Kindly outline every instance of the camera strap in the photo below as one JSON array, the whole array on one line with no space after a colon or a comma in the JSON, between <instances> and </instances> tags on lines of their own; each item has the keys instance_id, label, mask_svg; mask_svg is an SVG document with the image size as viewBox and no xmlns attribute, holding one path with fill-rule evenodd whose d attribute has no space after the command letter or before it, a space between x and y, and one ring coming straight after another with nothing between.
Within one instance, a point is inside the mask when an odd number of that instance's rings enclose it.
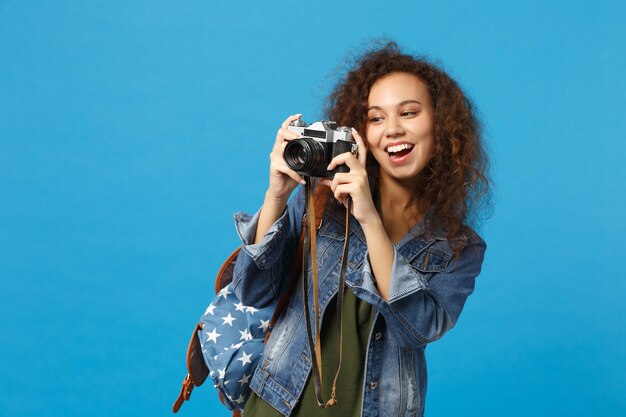
<instances>
[{"instance_id":1,"label":"camera strap","mask_svg":"<svg viewBox=\"0 0 626 417\"><path fill-rule=\"evenodd\" d=\"M324 401L322 397L322 355L319 320L320 322L318 288L318 277L315 222L307 220L307 229L304 234L302 276L304 310L308 344L311 358L316 397L319 407L328 408L333 406L337 403L336 396L336 385L341 367L343 334L342 330L343 324L343 307L349 236L349 215L351 211L352 201L348 198L346 213L344 246L342 253L337 296L337 313L339 317L339 353L337 366L329 401ZM312 263L312 274L313 308L315 316L315 335L312 334L309 300L307 288L308 256L310 252ZM315 218L315 208L310 177L305 177L306 217L310 219Z\"/></svg>"}]
</instances>

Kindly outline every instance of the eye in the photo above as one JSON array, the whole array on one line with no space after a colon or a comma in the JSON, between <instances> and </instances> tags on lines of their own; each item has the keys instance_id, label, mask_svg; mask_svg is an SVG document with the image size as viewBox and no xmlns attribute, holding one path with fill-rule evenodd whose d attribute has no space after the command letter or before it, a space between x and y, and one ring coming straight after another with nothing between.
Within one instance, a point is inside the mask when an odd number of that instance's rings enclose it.
<instances>
[{"instance_id":1,"label":"eye","mask_svg":"<svg viewBox=\"0 0 626 417\"><path fill-rule=\"evenodd\" d=\"M372 116L369 118L369 122L372 123L378 123L382 122L384 118L381 116Z\"/></svg>"},{"instance_id":2,"label":"eye","mask_svg":"<svg viewBox=\"0 0 626 417\"><path fill-rule=\"evenodd\" d=\"M401 112L401 117L412 117L418 114L418 112L416 111L407 111L409 110Z\"/></svg>"}]
</instances>

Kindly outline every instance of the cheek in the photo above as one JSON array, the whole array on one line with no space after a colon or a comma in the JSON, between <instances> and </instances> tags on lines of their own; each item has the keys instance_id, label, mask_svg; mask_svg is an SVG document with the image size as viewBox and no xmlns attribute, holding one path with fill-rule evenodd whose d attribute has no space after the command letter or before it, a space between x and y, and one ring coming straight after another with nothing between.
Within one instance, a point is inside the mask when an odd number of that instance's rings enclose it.
<instances>
[{"instance_id":1,"label":"cheek","mask_svg":"<svg viewBox=\"0 0 626 417\"><path fill-rule=\"evenodd\" d=\"M422 149L429 155L432 155L435 145L434 133L432 127L433 126L422 126L420 130L416 130L416 134L420 139Z\"/></svg>"},{"instance_id":2,"label":"cheek","mask_svg":"<svg viewBox=\"0 0 626 417\"><path fill-rule=\"evenodd\" d=\"M435 147L434 140L432 136L425 138L422 144L422 150L423 154L427 161L431 159L434 152Z\"/></svg>"},{"instance_id":3,"label":"cheek","mask_svg":"<svg viewBox=\"0 0 626 417\"><path fill-rule=\"evenodd\" d=\"M369 148L373 148L377 147L380 142L382 136L381 135L375 128L368 127L366 130L366 142Z\"/></svg>"},{"instance_id":4,"label":"cheek","mask_svg":"<svg viewBox=\"0 0 626 417\"><path fill-rule=\"evenodd\" d=\"M434 127L431 119L429 120L422 120L414 125L414 128L417 135L425 139L431 138L431 141L434 136Z\"/></svg>"},{"instance_id":5,"label":"cheek","mask_svg":"<svg viewBox=\"0 0 626 417\"><path fill-rule=\"evenodd\" d=\"M428 164L432 158L434 154L434 143L431 142L428 147L425 156L425 164Z\"/></svg>"}]
</instances>

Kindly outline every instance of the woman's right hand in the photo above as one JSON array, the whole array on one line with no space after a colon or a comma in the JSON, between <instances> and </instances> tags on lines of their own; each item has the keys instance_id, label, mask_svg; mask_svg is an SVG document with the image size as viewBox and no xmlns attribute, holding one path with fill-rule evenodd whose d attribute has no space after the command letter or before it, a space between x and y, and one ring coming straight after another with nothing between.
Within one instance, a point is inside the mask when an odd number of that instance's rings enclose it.
<instances>
[{"instance_id":1,"label":"woman's right hand","mask_svg":"<svg viewBox=\"0 0 626 417\"><path fill-rule=\"evenodd\" d=\"M255 244L260 243L267 232L275 221L280 217L284 210L290 195L299 183L304 183L303 178L294 171L289 168L284 160L283 156L285 148L289 140L299 138L298 134L287 129L291 122L300 118L301 114L296 114L288 117L283 123L277 134L273 149L270 155L270 175L269 186L261 209L254 240Z\"/></svg>"},{"instance_id":2,"label":"woman's right hand","mask_svg":"<svg viewBox=\"0 0 626 417\"><path fill-rule=\"evenodd\" d=\"M277 134L273 149L270 155L270 175L269 186L267 194L273 198L286 201L289 197L294 189L300 184L304 184L303 178L293 170L289 168L284 159L283 154L288 141L300 137L297 133L291 131L287 128L291 122L300 119L301 114L290 115L283 123Z\"/></svg>"}]
</instances>

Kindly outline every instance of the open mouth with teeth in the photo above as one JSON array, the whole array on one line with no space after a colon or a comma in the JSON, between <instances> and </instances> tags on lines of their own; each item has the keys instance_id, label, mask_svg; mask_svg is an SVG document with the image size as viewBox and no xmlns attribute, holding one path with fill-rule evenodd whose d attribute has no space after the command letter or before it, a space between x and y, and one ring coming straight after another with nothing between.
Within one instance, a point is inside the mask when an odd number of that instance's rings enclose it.
<instances>
[{"instance_id":1,"label":"open mouth with teeth","mask_svg":"<svg viewBox=\"0 0 626 417\"><path fill-rule=\"evenodd\" d=\"M387 147L385 150L391 158L401 158L411 152L415 145L404 143L405 144L401 144Z\"/></svg>"}]
</instances>

